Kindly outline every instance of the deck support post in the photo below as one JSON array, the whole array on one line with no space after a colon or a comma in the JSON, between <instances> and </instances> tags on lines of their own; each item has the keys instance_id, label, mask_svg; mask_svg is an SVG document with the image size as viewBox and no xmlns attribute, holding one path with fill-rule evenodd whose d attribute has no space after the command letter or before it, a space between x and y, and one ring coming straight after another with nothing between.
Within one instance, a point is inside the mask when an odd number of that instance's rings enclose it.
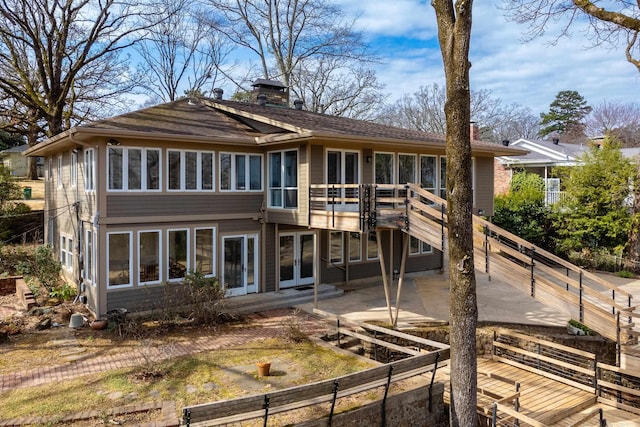
<instances>
[{"instance_id":1,"label":"deck support post","mask_svg":"<svg viewBox=\"0 0 640 427\"><path fill-rule=\"evenodd\" d=\"M399 315L399 311L400 299L403 281L404 276L405 272L406 260L408 255L409 249L409 243L410 239L409 234L403 233L403 248L401 264L398 281L398 286L396 298L395 314L395 318L393 322L394 329L397 325Z\"/></svg>"},{"instance_id":2,"label":"deck support post","mask_svg":"<svg viewBox=\"0 0 640 427\"><path fill-rule=\"evenodd\" d=\"M388 311L390 324L393 324L393 316L390 298L389 292L390 292L383 250L382 249L381 232L378 228L376 231L376 238L377 242L378 254L381 270L381 274L383 279L383 284Z\"/></svg>"}]
</instances>

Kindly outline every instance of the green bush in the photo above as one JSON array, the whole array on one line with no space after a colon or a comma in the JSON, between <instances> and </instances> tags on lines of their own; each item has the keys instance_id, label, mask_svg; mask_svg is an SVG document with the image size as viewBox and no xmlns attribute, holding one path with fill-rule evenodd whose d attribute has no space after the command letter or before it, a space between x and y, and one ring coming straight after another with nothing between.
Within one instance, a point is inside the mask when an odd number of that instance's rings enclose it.
<instances>
[{"instance_id":1,"label":"green bush","mask_svg":"<svg viewBox=\"0 0 640 427\"><path fill-rule=\"evenodd\" d=\"M69 283L64 283L64 284L51 290L49 296L53 298L57 298L63 301L68 301L72 299L76 296L77 292L75 287L68 284Z\"/></svg>"},{"instance_id":2,"label":"green bush","mask_svg":"<svg viewBox=\"0 0 640 427\"><path fill-rule=\"evenodd\" d=\"M47 287L47 289L52 290L58 285L60 278L61 263L55 259L52 249L47 245L39 246L5 246L1 248L0 255L3 270L12 275L20 275L24 276L26 281L30 281L37 279L41 285Z\"/></svg>"}]
</instances>

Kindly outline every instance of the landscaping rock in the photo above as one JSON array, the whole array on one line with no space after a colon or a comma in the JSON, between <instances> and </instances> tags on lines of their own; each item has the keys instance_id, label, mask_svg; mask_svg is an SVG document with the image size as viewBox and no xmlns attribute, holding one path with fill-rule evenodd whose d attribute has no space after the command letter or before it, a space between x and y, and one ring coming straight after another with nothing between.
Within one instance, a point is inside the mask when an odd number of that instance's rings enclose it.
<instances>
[{"instance_id":1,"label":"landscaping rock","mask_svg":"<svg viewBox=\"0 0 640 427\"><path fill-rule=\"evenodd\" d=\"M45 318L36 325L35 329L38 331L40 331L48 329L51 327L51 319L49 318Z\"/></svg>"}]
</instances>

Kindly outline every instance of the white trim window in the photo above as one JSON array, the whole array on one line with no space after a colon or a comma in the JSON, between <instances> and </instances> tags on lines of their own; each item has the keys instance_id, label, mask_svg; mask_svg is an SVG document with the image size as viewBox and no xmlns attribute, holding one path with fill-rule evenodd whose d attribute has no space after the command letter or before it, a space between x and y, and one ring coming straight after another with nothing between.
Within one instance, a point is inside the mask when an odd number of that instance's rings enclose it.
<instances>
[{"instance_id":1,"label":"white trim window","mask_svg":"<svg viewBox=\"0 0 640 427\"><path fill-rule=\"evenodd\" d=\"M69 271L73 271L73 239L66 235L60 235L60 261L62 266Z\"/></svg>"},{"instance_id":2,"label":"white trim window","mask_svg":"<svg viewBox=\"0 0 640 427\"><path fill-rule=\"evenodd\" d=\"M76 151L72 151L70 159L70 183L71 187L77 187L77 181L78 159L78 155Z\"/></svg>"},{"instance_id":3,"label":"white trim window","mask_svg":"<svg viewBox=\"0 0 640 427\"><path fill-rule=\"evenodd\" d=\"M344 261L344 246L343 231L331 231L329 238L329 259L331 264L342 264Z\"/></svg>"},{"instance_id":4,"label":"white trim window","mask_svg":"<svg viewBox=\"0 0 640 427\"><path fill-rule=\"evenodd\" d=\"M166 268L167 268L167 279L170 281L179 281L185 278L188 272L191 270L190 261L189 229L171 229L167 231L167 256L168 256Z\"/></svg>"},{"instance_id":5,"label":"white trim window","mask_svg":"<svg viewBox=\"0 0 640 427\"><path fill-rule=\"evenodd\" d=\"M298 150L288 150L286 151L270 152L269 155L268 200L269 208L296 209L298 206Z\"/></svg>"},{"instance_id":6,"label":"white trim window","mask_svg":"<svg viewBox=\"0 0 640 427\"><path fill-rule=\"evenodd\" d=\"M207 277L215 277L216 273L216 227L198 227L194 229L194 241L195 263L195 271L202 274Z\"/></svg>"},{"instance_id":7,"label":"white trim window","mask_svg":"<svg viewBox=\"0 0 640 427\"><path fill-rule=\"evenodd\" d=\"M370 231L367 235L367 261L374 260L378 260L379 258L377 240L377 235L375 231Z\"/></svg>"},{"instance_id":8,"label":"white trim window","mask_svg":"<svg viewBox=\"0 0 640 427\"><path fill-rule=\"evenodd\" d=\"M439 197L446 200L447 196L446 191L446 184L447 164L447 160L445 156L441 156L440 159L440 172L439 176L440 192Z\"/></svg>"},{"instance_id":9,"label":"white trim window","mask_svg":"<svg viewBox=\"0 0 640 427\"><path fill-rule=\"evenodd\" d=\"M361 238L362 234L358 232L349 232L348 236L349 240L349 262L360 262L362 259L362 249Z\"/></svg>"},{"instance_id":10,"label":"white trim window","mask_svg":"<svg viewBox=\"0 0 640 427\"><path fill-rule=\"evenodd\" d=\"M215 176L214 165L215 153L211 151L171 150L167 150L167 189L170 191L214 191L215 187L214 176Z\"/></svg>"},{"instance_id":11,"label":"white trim window","mask_svg":"<svg viewBox=\"0 0 640 427\"><path fill-rule=\"evenodd\" d=\"M394 153L386 152L374 152L374 184L394 184L395 157Z\"/></svg>"},{"instance_id":12,"label":"white trim window","mask_svg":"<svg viewBox=\"0 0 640 427\"><path fill-rule=\"evenodd\" d=\"M115 288L132 287L132 249L132 232L109 232L107 235L107 289Z\"/></svg>"},{"instance_id":13,"label":"white trim window","mask_svg":"<svg viewBox=\"0 0 640 427\"><path fill-rule=\"evenodd\" d=\"M91 192L95 191L95 150L91 148L84 150L83 163L84 161L84 186L85 192Z\"/></svg>"},{"instance_id":14,"label":"white trim window","mask_svg":"<svg viewBox=\"0 0 640 427\"><path fill-rule=\"evenodd\" d=\"M107 188L111 191L160 191L160 175L161 171L160 162L160 149L150 148L118 147L108 146L107 165Z\"/></svg>"},{"instance_id":15,"label":"white trim window","mask_svg":"<svg viewBox=\"0 0 640 427\"><path fill-rule=\"evenodd\" d=\"M420 155L420 181L419 183L422 188L436 195L436 189L438 186L437 177L438 179L437 160L437 156L429 155Z\"/></svg>"},{"instance_id":16,"label":"white trim window","mask_svg":"<svg viewBox=\"0 0 640 427\"><path fill-rule=\"evenodd\" d=\"M162 234L160 230L142 230L138 232L138 261L139 265L138 272L138 283L142 285L160 283L162 278L161 276L162 268L161 258L162 248Z\"/></svg>"},{"instance_id":17,"label":"white trim window","mask_svg":"<svg viewBox=\"0 0 640 427\"><path fill-rule=\"evenodd\" d=\"M398 160L397 183L399 184L416 183L416 177L417 163L415 154L404 154L400 153L398 156Z\"/></svg>"},{"instance_id":18,"label":"white trim window","mask_svg":"<svg viewBox=\"0 0 640 427\"><path fill-rule=\"evenodd\" d=\"M433 250L432 246L427 243L420 240L410 235L409 255L432 254Z\"/></svg>"},{"instance_id":19,"label":"white trim window","mask_svg":"<svg viewBox=\"0 0 640 427\"><path fill-rule=\"evenodd\" d=\"M232 153L223 152L219 154L220 172L220 191L263 191L262 155L256 154Z\"/></svg>"},{"instance_id":20,"label":"white trim window","mask_svg":"<svg viewBox=\"0 0 640 427\"><path fill-rule=\"evenodd\" d=\"M63 157L61 153L57 158L57 168L56 173L57 187L61 189L64 185L63 180Z\"/></svg>"},{"instance_id":21,"label":"white trim window","mask_svg":"<svg viewBox=\"0 0 640 427\"><path fill-rule=\"evenodd\" d=\"M96 257L95 238L96 234L94 230L90 229L85 229L84 262L84 272L83 276L85 282L95 286L95 280L94 280L96 268Z\"/></svg>"}]
</instances>

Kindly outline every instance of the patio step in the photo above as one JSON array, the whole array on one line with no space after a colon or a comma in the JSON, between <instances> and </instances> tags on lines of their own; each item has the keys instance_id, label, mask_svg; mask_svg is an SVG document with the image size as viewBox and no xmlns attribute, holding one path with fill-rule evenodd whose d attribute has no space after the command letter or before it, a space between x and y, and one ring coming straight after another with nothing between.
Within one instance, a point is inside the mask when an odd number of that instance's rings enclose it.
<instances>
[{"instance_id":1,"label":"patio step","mask_svg":"<svg viewBox=\"0 0 640 427\"><path fill-rule=\"evenodd\" d=\"M275 292L270 292L233 297L229 298L227 302L228 307L239 313L252 313L276 309L296 306L301 304L312 303L314 300L314 290L313 285L294 288L285 289ZM318 300L322 300L339 297L343 295L344 291L334 286L321 283L318 287Z\"/></svg>"}]
</instances>

